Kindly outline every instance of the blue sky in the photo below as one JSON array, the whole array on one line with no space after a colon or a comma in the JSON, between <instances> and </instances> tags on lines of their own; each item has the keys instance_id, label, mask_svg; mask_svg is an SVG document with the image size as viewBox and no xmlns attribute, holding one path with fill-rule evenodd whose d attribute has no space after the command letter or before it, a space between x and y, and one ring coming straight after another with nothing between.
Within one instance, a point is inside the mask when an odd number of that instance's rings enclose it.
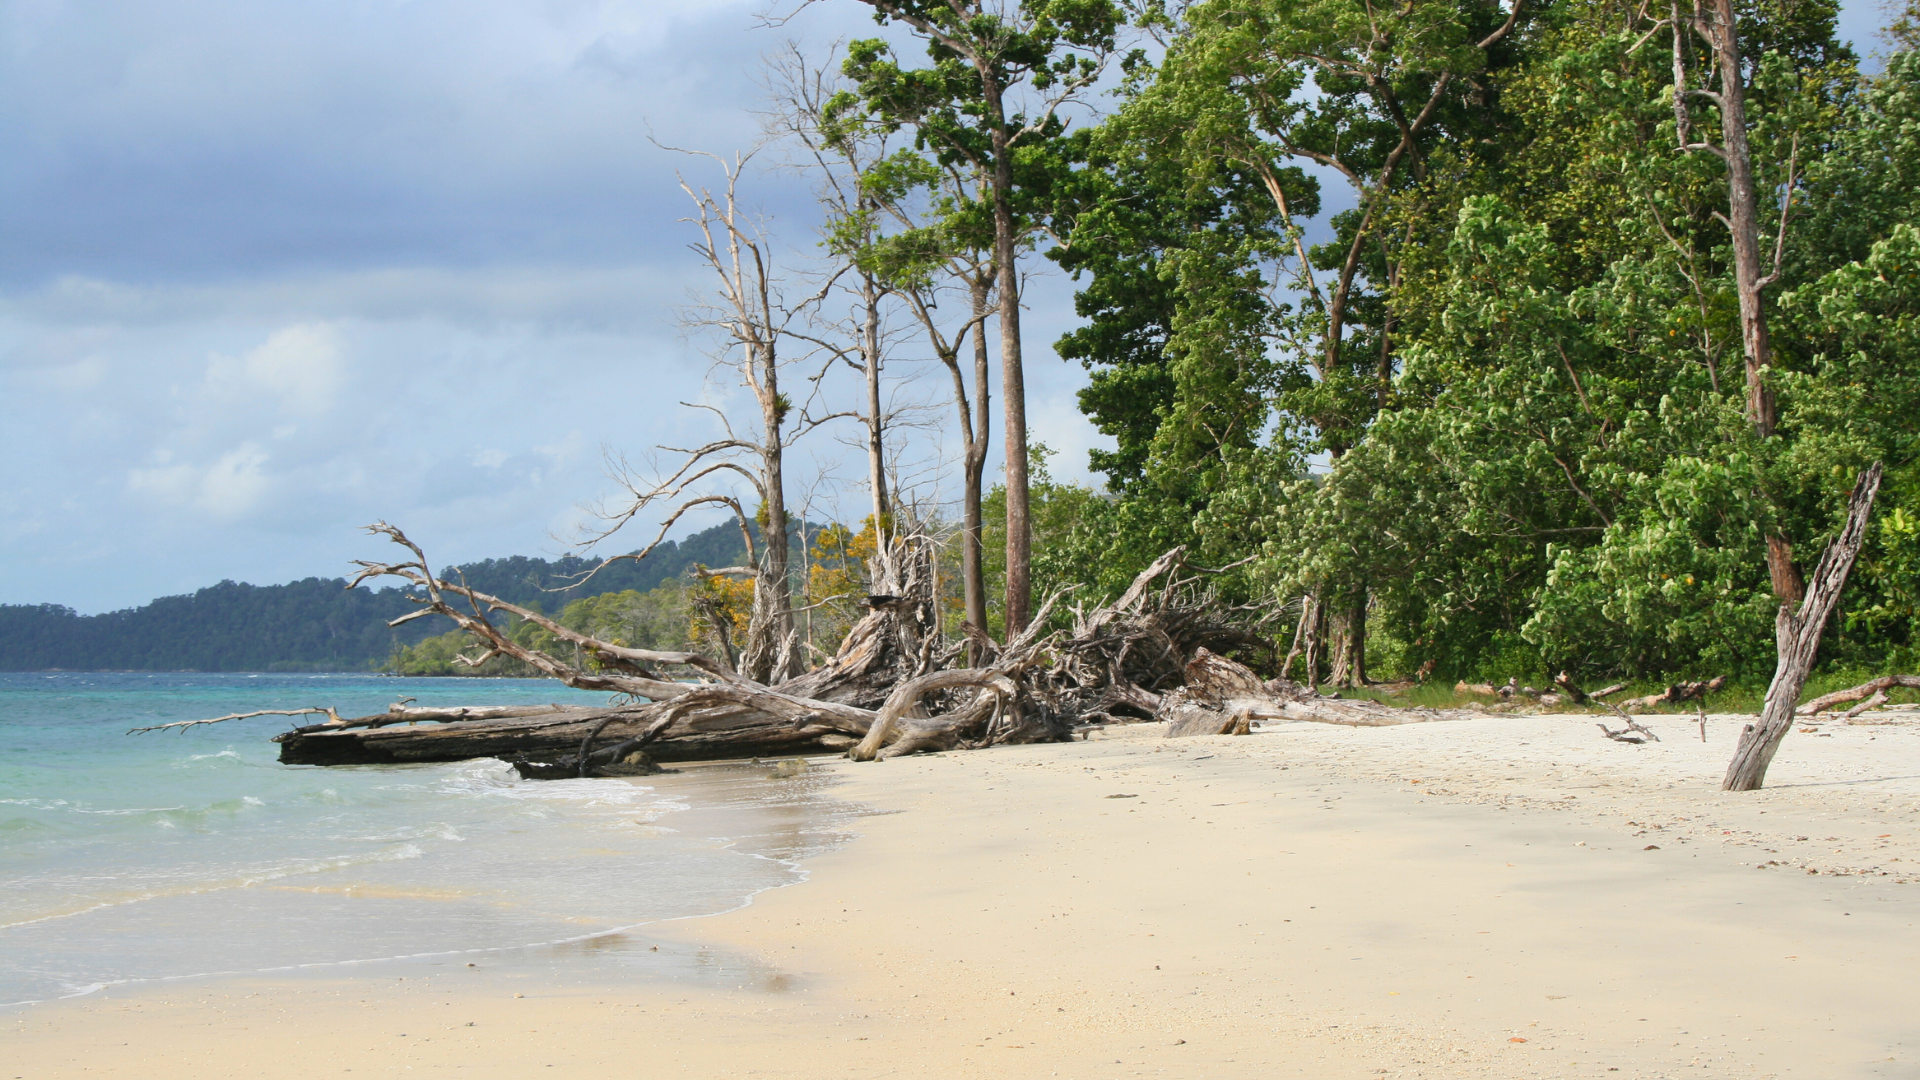
<instances>
[{"instance_id":1,"label":"blue sky","mask_svg":"<svg viewBox=\"0 0 1920 1080\"><path fill-rule=\"evenodd\" d=\"M695 276L675 169L700 169L648 140L729 153L756 140L760 57L792 36L813 50L875 28L854 0L821 0L778 31L759 26L764 4L698 0L667 5L598 0L356 0L314 5L247 0L0 0L0 603L60 602L91 613L231 578L262 583L345 572L348 559L385 554L354 527L381 518L403 525L438 562L560 550L589 500L610 491L601 454L706 436L706 424L676 401L730 401L700 347L674 328ZM1082 476L1086 449L1100 442L1073 405L1082 374L1046 347L1072 320L1068 284L1053 277L1030 287L1028 382L1035 435L1060 451L1055 473ZM747 190L798 259L813 243L804 185L788 176L753 176ZM864 499L841 441L824 433L798 455L826 510ZM1864 46L1880 16L1870 4L1848 7L1845 27ZM927 433L920 460L941 449Z\"/></svg>"}]
</instances>

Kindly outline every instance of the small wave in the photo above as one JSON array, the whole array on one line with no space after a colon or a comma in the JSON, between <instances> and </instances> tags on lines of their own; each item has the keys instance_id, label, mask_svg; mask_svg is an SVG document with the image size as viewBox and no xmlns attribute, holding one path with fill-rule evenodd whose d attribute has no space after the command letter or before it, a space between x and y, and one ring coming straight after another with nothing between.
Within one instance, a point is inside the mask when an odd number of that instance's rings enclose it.
<instances>
[{"instance_id":1,"label":"small wave","mask_svg":"<svg viewBox=\"0 0 1920 1080\"><path fill-rule=\"evenodd\" d=\"M453 826L447 823L433 822L410 827L402 827L386 833L367 835L348 835L339 839L365 842L388 843L425 839L463 842L466 838Z\"/></svg>"},{"instance_id":2,"label":"small wave","mask_svg":"<svg viewBox=\"0 0 1920 1080\"><path fill-rule=\"evenodd\" d=\"M466 764L440 779L436 787L443 793L582 807L618 808L624 813L641 804L660 812L690 809L690 804L662 794L645 785L617 783L594 779L543 781L522 781L507 766L497 761L482 761Z\"/></svg>"},{"instance_id":3,"label":"small wave","mask_svg":"<svg viewBox=\"0 0 1920 1080\"><path fill-rule=\"evenodd\" d=\"M2 930L80 916L95 911L181 896L201 895L233 889L253 887L310 874L325 873L361 866L422 858L426 852L416 844L405 843L385 851L359 855L312 859L284 866L235 872L226 877L165 888L148 888L102 899L77 900L81 905L69 910L56 910L0 924Z\"/></svg>"}]
</instances>

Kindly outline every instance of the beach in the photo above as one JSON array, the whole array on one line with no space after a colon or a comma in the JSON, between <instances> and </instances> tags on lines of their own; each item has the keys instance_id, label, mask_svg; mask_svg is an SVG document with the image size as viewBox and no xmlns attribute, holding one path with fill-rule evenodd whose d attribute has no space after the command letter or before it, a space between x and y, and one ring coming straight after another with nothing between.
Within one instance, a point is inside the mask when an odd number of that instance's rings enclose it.
<instances>
[{"instance_id":1,"label":"beach","mask_svg":"<svg viewBox=\"0 0 1920 1080\"><path fill-rule=\"evenodd\" d=\"M1271 724L1248 736L1165 740L1156 724L1114 729L1080 742L818 765L834 797L869 811L846 825L858 838L804 861L805 879L726 914L651 925L622 947L660 958L661 971L594 962L592 943L485 958L366 966L345 975L260 975L147 984L8 1011L0 1044L5 1077L294 1077L366 1074L856 1077L1920 1077L1920 726L1909 711L1869 724L1822 723L1789 736L1762 792L1729 796L1716 789L1743 718L1712 717L1704 744L1689 716L1643 718L1660 743L1611 743L1586 716L1510 716L1385 728Z\"/></svg>"}]
</instances>

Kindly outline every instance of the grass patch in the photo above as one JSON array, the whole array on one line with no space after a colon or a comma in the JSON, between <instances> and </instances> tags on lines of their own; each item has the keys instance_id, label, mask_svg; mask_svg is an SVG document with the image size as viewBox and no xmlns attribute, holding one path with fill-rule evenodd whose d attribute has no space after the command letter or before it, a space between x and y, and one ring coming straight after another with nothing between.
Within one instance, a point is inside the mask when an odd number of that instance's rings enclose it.
<instances>
[{"instance_id":1,"label":"grass patch","mask_svg":"<svg viewBox=\"0 0 1920 1080\"><path fill-rule=\"evenodd\" d=\"M1463 708L1476 704L1490 706L1504 703L1537 704L1534 699L1517 696L1511 699L1458 691L1451 685L1436 682L1420 684L1387 684L1339 691L1340 697L1372 700L1394 707ZM1706 708L1711 713L1758 713L1763 706L1767 685L1764 681L1734 682L1707 697ZM1826 694L1865 683L1884 672L1847 670L1818 673L1810 678L1800 698L1803 703ZM1608 696L1607 700L1617 705L1629 699L1659 694L1678 679L1648 679L1631 681L1627 689ZM1583 708L1564 699L1553 711L1613 716L1608 708L1595 702ZM1920 702L1920 691L1902 687L1888 690L1888 704ZM1696 703L1656 704L1649 714L1696 714Z\"/></svg>"}]
</instances>

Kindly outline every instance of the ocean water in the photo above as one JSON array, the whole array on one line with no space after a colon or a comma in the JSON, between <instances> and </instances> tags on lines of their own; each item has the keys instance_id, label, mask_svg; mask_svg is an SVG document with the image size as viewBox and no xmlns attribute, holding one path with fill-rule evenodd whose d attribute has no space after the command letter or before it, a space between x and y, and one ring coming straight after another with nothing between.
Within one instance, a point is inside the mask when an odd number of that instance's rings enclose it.
<instances>
[{"instance_id":1,"label":"ocean water","mask_svg":"<svg viewBox=\"0 0 1920 1080\"><path fill-rule=\"evenodd\" d=\"M259 709L333 705L346 716L379 712L399 696L432 705L601 700L545 681L318 675L0 673L0 1005L82 995L107 987L212 974L331 969L400 958L450 958L620 940L622 932L651 922L731 910L759 891L799 880L798 860L843 838L851 812L820 795L817 779L771 779L763 769L708 767L642 780L521 781L500 761L327 768L279 765L271 735L310 718L268 717L130 737L127 728Z\"/></svg>"}]
</instances>

